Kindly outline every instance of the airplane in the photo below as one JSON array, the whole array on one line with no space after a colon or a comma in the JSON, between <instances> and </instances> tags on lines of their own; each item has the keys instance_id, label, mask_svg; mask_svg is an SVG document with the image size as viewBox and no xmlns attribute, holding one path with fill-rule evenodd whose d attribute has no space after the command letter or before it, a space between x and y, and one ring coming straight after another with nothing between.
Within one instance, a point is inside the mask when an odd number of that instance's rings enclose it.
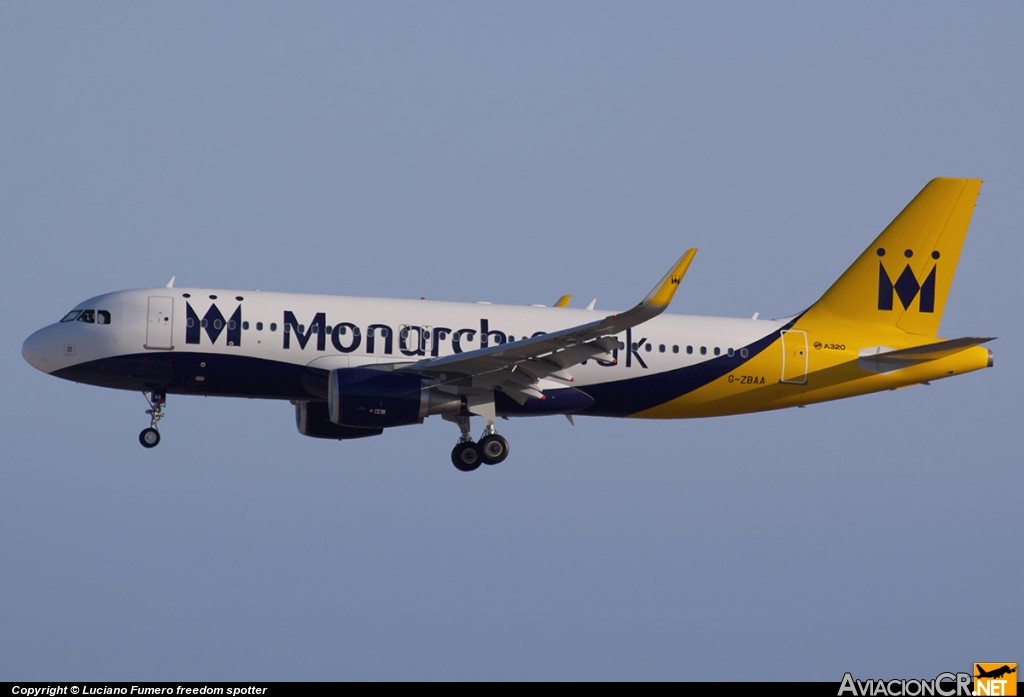
<instances>
[{"instance_id":1,"label":"airplane","mask_svg":"<svg viewBox=\"0 0 1024 697\"><path fill-rule=\"evenodd\" d=\"M1016 667L1011 668L1010 666L1005 664L998 668L988 671L981 668L979 664L975 664L977 672L976 678L990 678L997 679L1009 674L1016 672Z\"/></svg>"},{"instance_id":2,"label":"airplane","mask_svg":"<svg viewBox=\"0 0 1024 697\"><path fill-rule=\"evenodd\" d=\"M920 384L993 366L990 337L937 338L939 325L982 181L977 179L932 179L813 306L795 315L776 320L664 315L697 251L690 248L639 304L625 312L598 313L593 302L585 309L570 309L565 295L552 307L351 297L174 287L175 277L165 287L113 292L85 300L56 322L30 335L23 344L23 358L38 370L67 380L116 389L141 391L148 401L150 424L138 437L144 448L156 447L168 393L287 400L293 404L299 433L308 437L343 440L368 437L436 415L457 425L461 435L450 456L457 470L471 471L506 460L510 445L496 430L497 417L549 415L670 419L719 416L795 407ZM471 436L471 417L481 417L485 428L478 441Z\"/></svg>"}]
</instances>

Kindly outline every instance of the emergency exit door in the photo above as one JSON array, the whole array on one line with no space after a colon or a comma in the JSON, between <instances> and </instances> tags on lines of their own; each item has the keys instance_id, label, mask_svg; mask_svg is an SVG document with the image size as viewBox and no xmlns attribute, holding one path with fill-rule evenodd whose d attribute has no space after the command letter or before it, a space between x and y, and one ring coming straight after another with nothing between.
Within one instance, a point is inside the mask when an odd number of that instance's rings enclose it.
<instances>
[{"instance_id":1,"label":"emergency exit door","mask_svg":"<svg viewBox=\"0 0 1024 697\"><path fill-rule=\"evenodd\" d=\"M172 342L173 321L172 317L173 311L173 298L165 297L148 297L148 318L145 348L151 350L170 350L174 348Z\"/></svg>"}]
</instances>

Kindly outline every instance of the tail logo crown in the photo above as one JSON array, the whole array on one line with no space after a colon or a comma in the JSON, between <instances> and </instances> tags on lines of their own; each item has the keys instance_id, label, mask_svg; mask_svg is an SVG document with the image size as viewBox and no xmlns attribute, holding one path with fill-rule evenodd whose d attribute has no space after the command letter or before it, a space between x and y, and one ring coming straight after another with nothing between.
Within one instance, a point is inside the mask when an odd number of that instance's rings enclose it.
<instances>
[{"instance_id":1,"label":"tail logo crown","mask_svg":"<svg viewBox=\"0 0 1024 697\"><path fill-rule=\"evenodd\" d=\"M878 299L877 308L881 311L892 311L894 304L894 295L899 298L904 310L909 310L915 298L919 298L918 308L920 312L934 313L937 264L933 265L924 282L919 282L908 262L894 284L884 265L880 260L879 265ZM907 249L903 255L909 259L913 256L912 250ZM886 253L882 247L877 250L878 257L883 257ZM939 252L935 251L931 255L934 260L939 258Z\"/></svg>"}]
</instances>

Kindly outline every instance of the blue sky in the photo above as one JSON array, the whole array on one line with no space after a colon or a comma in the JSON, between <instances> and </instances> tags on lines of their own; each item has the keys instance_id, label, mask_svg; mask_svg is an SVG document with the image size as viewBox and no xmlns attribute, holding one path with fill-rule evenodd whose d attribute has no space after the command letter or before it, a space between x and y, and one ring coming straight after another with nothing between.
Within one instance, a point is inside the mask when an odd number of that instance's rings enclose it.
<instances>
[{"instance_id":1,"label":"blue sky","mask_svg":"<svg viewBox=\"0 0 1024 697\"><path fill-rule=\"evenodd\" d=\"M0 677L7 679L812 679L926 677L981 661L1020 661L1021 492L1019 224L1024 206L1021 70L1024 9L1013 3L781 4L346 3L4 4L0 7L0 285L7 302L0 354L0 550ZM548 305L565 292L608 309L632 306L686 247L701 249L670 311L735 316L793 314L813 302L928 180L938 175L986 179L942 324L942 336L995 335L996 369L916 388L783 412L709 420L666 422L547 418L502 423L513 450L507 463L467 477L447 460L457 429L438 419L359 442L323 443L297 434L290 404L171 396L160 447L147 453L135 439L145 422L143 397L46 378L22 361L20 342L88 296L124 288L179 285Z\"/></svg>"}]
</instances>

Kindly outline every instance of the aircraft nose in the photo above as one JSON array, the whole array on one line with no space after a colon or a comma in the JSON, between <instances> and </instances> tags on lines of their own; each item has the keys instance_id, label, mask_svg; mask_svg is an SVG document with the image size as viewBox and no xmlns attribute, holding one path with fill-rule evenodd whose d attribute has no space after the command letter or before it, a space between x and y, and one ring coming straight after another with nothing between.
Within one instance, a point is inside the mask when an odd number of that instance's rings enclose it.
<instances>
[{"instance_id":1,"label":"aircraft nose","mask_svg":"<svg viewBox=\"0 0 1024 697\"><path fill-rule=\"evenodd\" d=\"M33 367L43 372L50 372L58 367L55 361L53 342L48 340L49 329L48 327L32 333L24 342L22 348L23 358Z\"/></svg>"}]
</instances>

